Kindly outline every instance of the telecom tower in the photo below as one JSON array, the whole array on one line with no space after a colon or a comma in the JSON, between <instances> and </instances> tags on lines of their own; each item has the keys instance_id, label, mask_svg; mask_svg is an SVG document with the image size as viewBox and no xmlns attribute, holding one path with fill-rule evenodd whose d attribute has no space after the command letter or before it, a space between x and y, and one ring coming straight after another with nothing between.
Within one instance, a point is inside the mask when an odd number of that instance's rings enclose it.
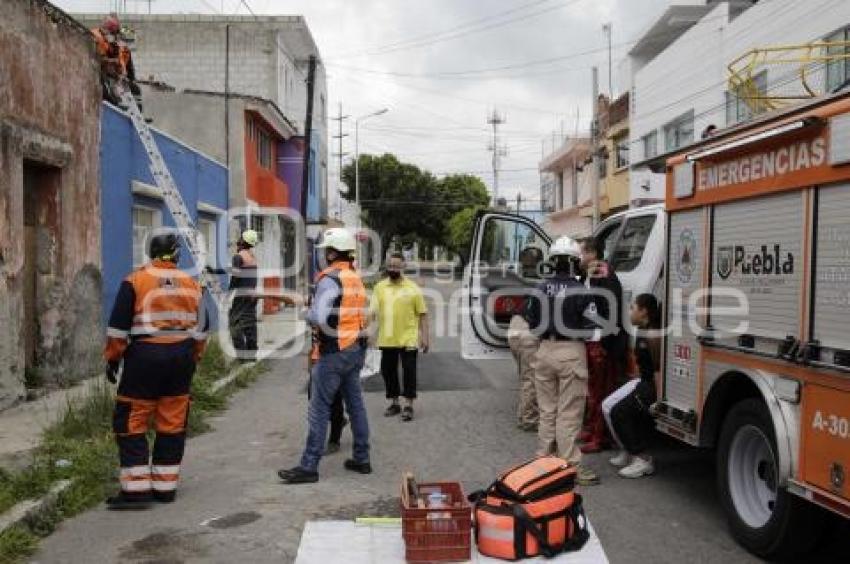
<instances>
[{"instance_id":1,"label":"telecom tower","mask_svg":"<svg viewBox=\"0 0 850 564\"><path fill-rule=\"evenodd\" d=\"M498 130L499 126L506 122L504 115L499 113L495 108L492 113L488 118L487 123L493 126L493 137L492 142L488 147L488 151L492 152L493 182L493 201L494 205L498 203L499 197L499 172L501 165L501 158L507 155L507 147L500 143L500 139Z\"/></svg>"}]
</instances>

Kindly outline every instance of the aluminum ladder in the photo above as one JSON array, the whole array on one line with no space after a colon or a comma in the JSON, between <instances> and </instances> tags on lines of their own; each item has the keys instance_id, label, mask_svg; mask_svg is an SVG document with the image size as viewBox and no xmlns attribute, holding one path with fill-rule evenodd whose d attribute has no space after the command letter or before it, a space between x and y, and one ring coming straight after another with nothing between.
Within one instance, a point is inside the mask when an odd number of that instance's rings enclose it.
<instances>
[{"instance_id":1,"label":"aluminum ladder","mask_svg":"<svg viewBox=\"0 0 850 564\"><path fill-rule=\"evenodd\" d=\"M219 307L224 303L225 293L217 277L205 270L205 254L201 248L201 238L188 210L149 128L132 94L126 84L122 83L117 88L120 99L130 117L144 147L150 162L149 167L155 182L193 259L201 286L207 289Z\"/></svg>"}]
</instances>

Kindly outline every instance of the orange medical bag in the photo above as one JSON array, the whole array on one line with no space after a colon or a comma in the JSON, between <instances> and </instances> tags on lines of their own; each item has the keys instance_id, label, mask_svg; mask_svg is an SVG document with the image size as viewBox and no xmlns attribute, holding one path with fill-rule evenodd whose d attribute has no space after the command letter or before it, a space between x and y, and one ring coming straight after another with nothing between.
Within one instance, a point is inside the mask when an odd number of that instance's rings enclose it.
<instances>
[{"instance_id":1,"label":"orange medical bag","mask_svg":"<svg viewBox=\"0 0 850 564\"><path fill-rule=\"evenodd\" d=\"M557 457L550 456L536 458L504 473L486 490L473 493L468 497L474 504L474 530L479 552L484 555L507 560L516 560L541 555L554 558L558 553L582 549L589 537L581 496L574 492L576 469Z\"/></svg>"}]
</instances>

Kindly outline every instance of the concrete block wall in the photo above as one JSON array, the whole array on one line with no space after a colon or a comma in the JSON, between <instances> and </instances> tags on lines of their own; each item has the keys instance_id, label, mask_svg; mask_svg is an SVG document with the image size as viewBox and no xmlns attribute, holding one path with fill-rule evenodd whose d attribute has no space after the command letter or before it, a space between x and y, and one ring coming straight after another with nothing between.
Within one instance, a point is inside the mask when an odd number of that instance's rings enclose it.
<instances>
[{"instance_id":1,"label":"concrete block wall","mask_svg":"<svg viewBox=\"0 0 850 564\"><path fill-rule=\"evenodd\" d=\"M100 204L98 182L99 120L101 94L98 63L88 31L53 6L40 0L5 0L0 21L0 135L0 410L22 397L27 369L35 369L45 384L62 384L89 376L101 368L100 349L102 345L101 310Z\"/></svg>"},{"instance_id":2,"label":"concrete block wall","mask_svg":"<svg viewBox=\"0 0 850 564\"><path fill-rule=\"evenodd\" d=\"M297 134L303 134L306 117L306 81L309 55L319 53L302 16L262 16L257 18L244 16L158 15L133 15L125 15L121 23L135 30L134 60L138 76L142 79L154 78L179 90L225 91L225 58L229 52L228 81L230 93L261 97L273 101L295 127ZM317 141L315 159L319 192L319 216L327 217L328 109L327 84L324 66L319 64L316 71L313 128L314 137ZM98 25L102 15L78 14L77 18L90 27Z\"/></svg>"}]
</instances>

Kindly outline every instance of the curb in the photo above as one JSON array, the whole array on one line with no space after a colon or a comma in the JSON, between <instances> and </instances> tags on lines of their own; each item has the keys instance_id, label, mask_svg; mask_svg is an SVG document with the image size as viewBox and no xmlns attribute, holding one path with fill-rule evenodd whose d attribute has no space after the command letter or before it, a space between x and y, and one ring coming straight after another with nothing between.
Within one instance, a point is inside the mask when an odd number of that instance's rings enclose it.
<instances>
[{"instance_id":1,"label":"curb","mask_svg":"<svg viewBox=\"0 0 850 564\"><path fill-rule=\"evenodd\" d=\"M60 495L73 484L73 480L61 480L52 486L50 490L41 498L26 500L19 503L0 516L0 533L4 532L12 526L20 524L24 524L33 519L56 503Z\"/></svg>"},{"instance_id":2,"label":"curb","mask_svg":"<svg viewBox=\"0 0 850 564\"><path fill-rule=\"evenodd\" d=\"M239 365L228 374L222 378L213 382L210 388L210 391L215 394L238 378L242 373L255 366L256 366L257 362L250 362Z\"/></svg>"}]
</instances>

